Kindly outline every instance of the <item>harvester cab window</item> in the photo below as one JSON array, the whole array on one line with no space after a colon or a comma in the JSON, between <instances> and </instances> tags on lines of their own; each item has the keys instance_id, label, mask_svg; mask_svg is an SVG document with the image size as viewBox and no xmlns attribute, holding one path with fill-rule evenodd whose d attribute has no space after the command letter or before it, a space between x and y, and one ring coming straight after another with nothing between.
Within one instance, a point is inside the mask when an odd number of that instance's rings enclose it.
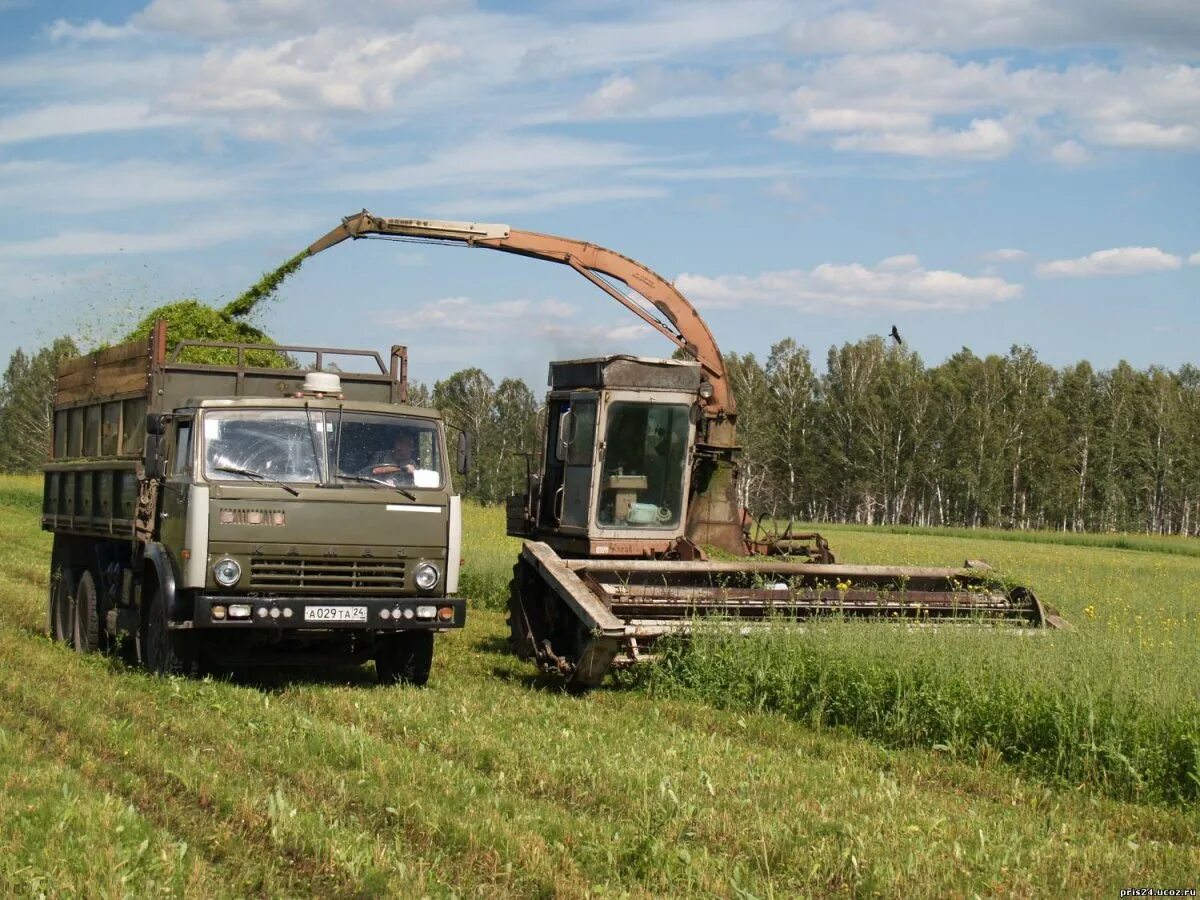
<instances>
[{"instance_id":1,"label":"harvester cab window","mask_svg":"<svg viewBox=\"0 0 1200 900\"><path fill-rule=\"evenodd\" d=\"M677 527L681 518L685 472L690 428L689 407L681 404L651 404L619 401L610 407L605 437L605 452L601 472L597 521L600 526L614 528L668 529Z\"/></svg>"}]
</instances>

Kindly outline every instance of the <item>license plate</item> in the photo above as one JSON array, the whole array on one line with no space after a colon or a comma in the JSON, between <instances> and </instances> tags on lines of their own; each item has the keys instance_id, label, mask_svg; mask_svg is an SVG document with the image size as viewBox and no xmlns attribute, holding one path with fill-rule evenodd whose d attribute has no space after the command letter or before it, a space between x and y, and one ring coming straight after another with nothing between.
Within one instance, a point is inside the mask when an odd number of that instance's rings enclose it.
<instances>
[{"instance_id":1,"label":"license plate","mask_svg":"<svg viewBox=\"0 0 1200 900\"><path fill-rule=\"evenodd\" d=\"M306 622L367 622L367 608L363 606L338 606L322 605L320 606L306 606L304 612L304 618Z\"/></svg>"}]
</instances>

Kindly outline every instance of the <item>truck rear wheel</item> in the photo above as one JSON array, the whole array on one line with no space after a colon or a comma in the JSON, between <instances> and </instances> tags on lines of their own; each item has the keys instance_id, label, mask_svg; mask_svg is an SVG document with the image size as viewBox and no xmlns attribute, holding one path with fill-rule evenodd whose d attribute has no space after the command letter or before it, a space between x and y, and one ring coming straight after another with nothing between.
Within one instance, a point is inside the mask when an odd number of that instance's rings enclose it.
<instances>
[{"instance_id":1,"label":"truck rear wheel","mask_svg":"<svg viewBox=\"0 0 1200 900\"><path fill-rule=\"evenodd\" d=\"M185 659L180 651L178 637L169 630L166 606L156 581L143 586L143 600L145 611L142 626L141 646L143 662L148 670L157 674L169 675L183 673L186 668Z\"/></svg>"},{"instance_id":2,"label":"truck rear wheel","mask_svg":"<svg viewBox=\"0 0 1200 900\"><path fill-rule=\"evenodd\" d=\"M381 637L375 658L377 677L380 684L391 685L399 683L422 686L428 682L433 657L434 637L432 631L408 631Z\"/></svg>"},{"instance_id":3,"label":"truck rear wheel","mask_svg":"<svg viewBox=\"0 0 1200 900\"><path fill-rule=\"evenodd\" d=\"M94 653L99 647L99 598L94 577L90 571L84 571L79 580L75 595L72 640L75 651L79 653Z\"/></svg>"},{"instance_id":4,"label":"truck rear wheel","mask_svg":"<svg viewBox=\"0 0 1200 900\"><path fill-rule=\"evenodd\" d=\"M77 583L73 569L69 566L59 565L53 570L49 595L49 627L52 640L64 644L73 642L74 632L74 608Z\"/></svg>"}]
</instances>

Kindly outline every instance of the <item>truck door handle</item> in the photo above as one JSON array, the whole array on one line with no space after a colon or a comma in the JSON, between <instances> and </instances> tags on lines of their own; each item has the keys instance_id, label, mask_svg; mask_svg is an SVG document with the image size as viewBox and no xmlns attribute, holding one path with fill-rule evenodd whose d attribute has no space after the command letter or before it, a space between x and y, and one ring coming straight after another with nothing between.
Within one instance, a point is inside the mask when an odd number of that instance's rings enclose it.
<instances>
[{"instance_id":1,"label":"truck door handle","mask_svg":"<svg viewBox=\"0 0 1200 900\"><path fill-rule=\"evenodd\" d=\"M556 524L561 524L564 503L565 501L565 485L560 485L557 489L555 494L554 511L554 516Z\"/></svg>"}]
</instances>

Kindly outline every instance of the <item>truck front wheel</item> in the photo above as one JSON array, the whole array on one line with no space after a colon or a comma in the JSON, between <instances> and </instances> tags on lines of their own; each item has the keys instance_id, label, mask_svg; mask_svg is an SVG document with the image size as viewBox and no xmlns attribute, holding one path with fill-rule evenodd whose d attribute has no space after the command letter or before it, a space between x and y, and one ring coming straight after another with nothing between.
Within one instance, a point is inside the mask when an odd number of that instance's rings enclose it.
<instances>
[{"instance_id":1,"label":"truck front wheel","mask_svg":"<svg viewBox=\"0 0 1200 900\"><path fill-rule=\"evenodd\" d=\"M434 637L431 631L407 631L380 637L375 657L377 677L380 684L389 685L400 683L422 686L427 683L432 665Z\"/></svg>"},{"instance_id":2,"label":"truck front wheel","mask_svg":"<svg viewBox=\"0 0 1200 900\"><path fill-rule=\"evenodd\" d=\"M166 606L156 581L143 587L143 600L145 612L142 624L142 644L143 661L147 669L155 673L167 675L180 673L186 670L185 660L179 650L177 637L169 630Z\"/></svg>"}]
</instances>

